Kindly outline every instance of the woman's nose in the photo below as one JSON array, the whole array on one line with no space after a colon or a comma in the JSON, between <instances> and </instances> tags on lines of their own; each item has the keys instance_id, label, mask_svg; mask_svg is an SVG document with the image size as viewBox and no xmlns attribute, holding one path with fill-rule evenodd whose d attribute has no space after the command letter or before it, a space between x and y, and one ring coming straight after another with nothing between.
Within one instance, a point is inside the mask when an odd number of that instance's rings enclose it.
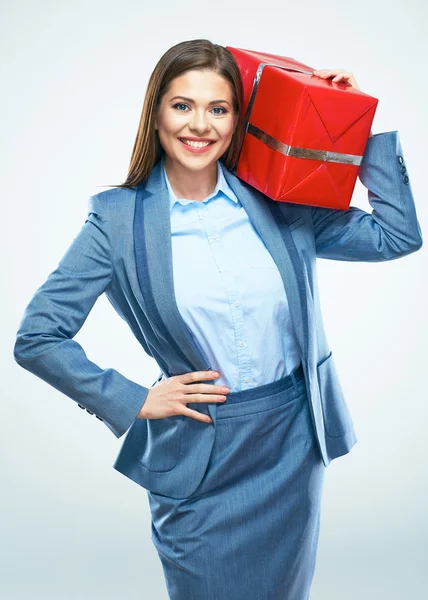
<instances>
[{"instance_id":1,"label":"woman's nose","mask_svg":"<svg viewBox=\"0 0 428 600\"><path fill-rule=\"evenodd\" d=\"M205 132L210 128L210 124L208 119L205 114L205 112L201 112L195 111L189 124L190 128L196 131Z\"/></svg>"}]
</instances>

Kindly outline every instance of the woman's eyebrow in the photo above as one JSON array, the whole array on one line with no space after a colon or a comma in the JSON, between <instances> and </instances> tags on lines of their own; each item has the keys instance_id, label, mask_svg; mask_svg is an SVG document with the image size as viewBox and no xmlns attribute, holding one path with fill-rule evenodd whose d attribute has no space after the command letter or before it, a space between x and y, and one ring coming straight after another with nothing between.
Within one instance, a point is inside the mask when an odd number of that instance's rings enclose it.
<instances>
[{"instance_id":1,"label":"woman's eyebrow","mask_svg":"<svg viewBox=\"0 0 428 600\"><path fill-rule=\"evenodd\" d=\"M192 103L196 102L192 99L184 96L175 96L168 101L170 101L180 98L185 100L191 103ZM223 99L217 99L219 100L214 100L209 102L209 104L225 103L230 105L229 102Z\"/></svg>"}]
</instances>

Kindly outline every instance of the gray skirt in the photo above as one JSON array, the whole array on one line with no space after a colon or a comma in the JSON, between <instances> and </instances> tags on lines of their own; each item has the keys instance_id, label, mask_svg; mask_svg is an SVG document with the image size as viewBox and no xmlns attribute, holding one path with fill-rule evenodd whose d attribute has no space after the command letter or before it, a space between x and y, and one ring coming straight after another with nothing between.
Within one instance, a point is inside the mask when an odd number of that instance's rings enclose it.
<instances>
[{"instance_id":1,"label":"gray skirt","mask_svg":"<svg viewBox=\"0 0 428 600\"><path fill-rule=\"evenodd\" d=\"M151 538L161 561L170 600L307 600L314 573L319 534L321 495L325 469L314 434L302 365L291 374L274 382L239 392L228 393L226 402L217 405L216 437L208 465L201 483L192 495L184 499L176 499L147 491L151 515Z\"/></svg>"}]
</instances>

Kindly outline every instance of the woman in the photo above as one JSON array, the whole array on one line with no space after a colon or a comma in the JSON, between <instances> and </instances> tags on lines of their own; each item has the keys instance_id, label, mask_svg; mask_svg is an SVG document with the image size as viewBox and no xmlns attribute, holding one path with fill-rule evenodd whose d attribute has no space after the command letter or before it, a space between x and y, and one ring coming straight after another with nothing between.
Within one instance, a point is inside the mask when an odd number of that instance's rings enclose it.
<instances>
[{"instance_id":1,"label":"woman","mask_svg":"<svg viewBox=\"0 0 428 600\"><path fill-rule=\"evenodd\" d=\"M14 350L15 361L77 402L79 407L98 417L118 438L128 431L114 467L147 490L152 518L152 539L160 556L171 600L307 600L313 576L320 526L320 504L325 468L331 460L350 451L357 440L323 327L316 277L316 257L356 261L389 261L420 249L422 238L397 131L370 137L359 172L375 214L352 207L345 211L273 202L230 173L242 143L242 83L236 62L228 50L207 40L193 40L174 45L163 56L151 74L126 183L90 197L87 220L59 264L33 296L22 318ZM157 361L161 375L150 389L131 381L113 369L103 369L88 359L82 347L72 339L103 292L149 355ZM324 69L313 74L358 87L351 72Z\"/></svg>"}]
</instances>

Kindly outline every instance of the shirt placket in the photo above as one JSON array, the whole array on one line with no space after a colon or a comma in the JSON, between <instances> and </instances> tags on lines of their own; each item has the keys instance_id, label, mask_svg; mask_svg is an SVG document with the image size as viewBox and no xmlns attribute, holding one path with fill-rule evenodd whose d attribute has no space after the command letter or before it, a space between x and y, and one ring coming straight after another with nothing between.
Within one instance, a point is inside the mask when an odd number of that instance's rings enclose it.
<instances>
[{"instance_id":1,"label":"shirt placket","mask_svg":"<svg viewBox=\"0 0 428 600\"><path fill-rule=\"evenodd\" d=\"M228 255L223 239L223 233L218 227L215 219L210 213L208 204L202 203L197 210L205 231L212 255L215 263L221 274L230 308L233 328L239 380L235 389L243 390L253 387L247 333L246 331L244 310L237 285L237 280L235 276L235 269L238 268L237 263L233 261L233 256Z\"/></svg>"}]
</instances>

